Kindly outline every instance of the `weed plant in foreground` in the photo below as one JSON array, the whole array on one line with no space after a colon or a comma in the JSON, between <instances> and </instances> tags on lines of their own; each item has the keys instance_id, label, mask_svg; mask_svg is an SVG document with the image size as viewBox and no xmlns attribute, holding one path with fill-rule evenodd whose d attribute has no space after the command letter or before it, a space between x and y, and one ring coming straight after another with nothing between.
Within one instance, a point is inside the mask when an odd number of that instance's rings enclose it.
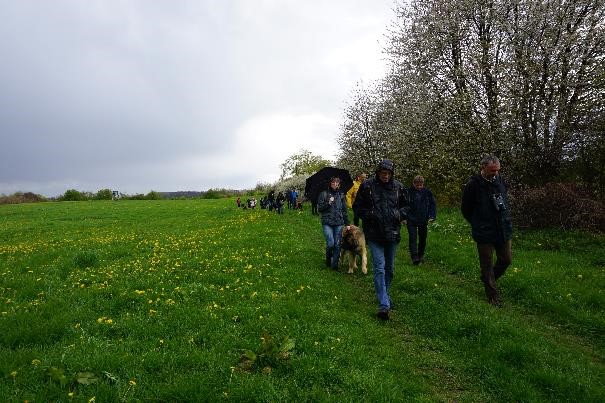
<instances>
[{"instance_id":1,"label":"weed plant in foreground","mask_svg":"<svg viewBox=\"0 0 605 403\"><path fill-rule=\"evenodd\" d=\"M72 202L0 206L0 401L285 401L605 401L604 340L605 238L601 235L555 231L516 232L513 241L513 265L499 283L505 303L500 310L485 303L475 249L467 227L456 210L441 209L438 221L431 225L425 264L412 266L407 252L405 234L399 249L392 292L395 308L392 321L382 322L374 317L376 306L371 275L351 275L326 269L322 261L324 243L318 218L305 211L286 210L282 216L265 210L237 210L234 199L211 200Z\"/></svg>"}]
</instances>

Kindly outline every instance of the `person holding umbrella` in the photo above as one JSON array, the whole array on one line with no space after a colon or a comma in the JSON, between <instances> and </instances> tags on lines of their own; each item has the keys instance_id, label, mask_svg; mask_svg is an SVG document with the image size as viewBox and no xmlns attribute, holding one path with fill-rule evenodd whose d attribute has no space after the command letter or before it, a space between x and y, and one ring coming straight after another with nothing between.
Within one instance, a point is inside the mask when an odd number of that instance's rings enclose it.
<instances>
[{"instance_id":1,"label":"person holding umbrella","mask_svg":"<svg viewBox=\"0 0 605 403\"><path fill-rule=\"evenodd\" d=\"M394 264L396 252L400 239L401 224L406 222L409 209L408 195L407 191L401 183L393 179L394 169L394 162L388 159L384 159L379 163L374 177L367 180L362 183L357 194L353 207L358 213L362 220L363 229L366 241L372 254L374 283L375 290L378 301L378 307L377 318L385 320L390 319L391 299L388 292L394 276Z\"/></svg>"},{"instance_id":2,"label":"person holding umbrella","mask_svg":"<svg viewBox=\"0 0 605 403\"><path fill-rule=\"evenodd\" d=\"M343 225L349 229L349 222L345 197L340 190L341 179L335 176L330 178L328 189L321 192L318 198L317 209L321 216L321 222L326 242L326 249L325 253L326 265L334 270L338 270L340 247Z\"/></svg>"}]
</instances>

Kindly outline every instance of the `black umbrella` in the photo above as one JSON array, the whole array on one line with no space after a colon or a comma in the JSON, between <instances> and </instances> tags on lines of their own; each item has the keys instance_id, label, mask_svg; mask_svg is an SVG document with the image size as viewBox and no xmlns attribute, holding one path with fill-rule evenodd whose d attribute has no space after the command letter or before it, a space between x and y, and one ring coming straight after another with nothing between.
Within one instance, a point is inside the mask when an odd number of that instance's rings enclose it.
<instances>
[{"instance_id":1,"label":"black umbrella","mask_svg":"<svg viewBox=\"0 0 605 403\"><path fill-rule=\"evenodd\" d=\"M334 167L325 167L306 179L305 196L307 199L315 202L322 191L328 189L331 177L336 177L340 178L340 191L346 194L353 185L353 182L350 174L348 170Z\"/></svg>"}]
</instances>

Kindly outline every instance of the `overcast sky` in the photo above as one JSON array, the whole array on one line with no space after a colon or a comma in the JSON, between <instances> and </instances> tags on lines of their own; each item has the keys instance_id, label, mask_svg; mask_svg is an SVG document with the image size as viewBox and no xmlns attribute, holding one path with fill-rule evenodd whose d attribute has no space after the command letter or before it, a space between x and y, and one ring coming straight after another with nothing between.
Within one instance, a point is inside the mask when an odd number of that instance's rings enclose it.
<instances>
[{"instance_id":1,"label":"overcast sky","mask_svg":"<svg viewBox=\"0 0 605 403\"><path fill-rule=\"evenodd\" d=\"M0 0L0 194L28 191L54 197L70 189L95 192L106 187L130 194L153 191L204 190L211 188L249 189L260 182L271 183L279 179L281 162L303 148L332 160L338 150L336 142L345 106L356 83L372 81L384 75L383 37L392 18L393 0Z\"/></svg>"}]
</instances>

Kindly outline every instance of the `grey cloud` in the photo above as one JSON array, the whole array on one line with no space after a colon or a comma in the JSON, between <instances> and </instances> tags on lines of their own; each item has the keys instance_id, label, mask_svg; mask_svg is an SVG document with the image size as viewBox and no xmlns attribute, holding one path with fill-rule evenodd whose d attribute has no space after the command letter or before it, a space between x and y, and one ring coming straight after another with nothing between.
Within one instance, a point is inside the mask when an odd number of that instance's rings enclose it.
<instances>
[{"instance_id":1,"label":"grey cloud","mask_svg":"<svg viewBox=\"0 0 605 403\"><path fill-rule=\"evenodd\" d=\"M72 183L103 187L105 183L123 181L123 188L164 190L172 183L180 189L219 186L220 181L234 188L255 183L254 173L205 176L187 175L182 161L211 159L235 149L235 131L255 116L281 113L320 113L326 116L339 116L344 99L360 71L353 66L347 74L330 58L334 51L365 35L378 35L377 27L364 27L363 22L378 3L370 0L328 2L202 1L145 1L55 0L48 2L22 0L0 2L0 53L4 61L0 65L0 193L56 188ZM277 139L266 146L280 147Z\"/></svg>"}]
</instances>

